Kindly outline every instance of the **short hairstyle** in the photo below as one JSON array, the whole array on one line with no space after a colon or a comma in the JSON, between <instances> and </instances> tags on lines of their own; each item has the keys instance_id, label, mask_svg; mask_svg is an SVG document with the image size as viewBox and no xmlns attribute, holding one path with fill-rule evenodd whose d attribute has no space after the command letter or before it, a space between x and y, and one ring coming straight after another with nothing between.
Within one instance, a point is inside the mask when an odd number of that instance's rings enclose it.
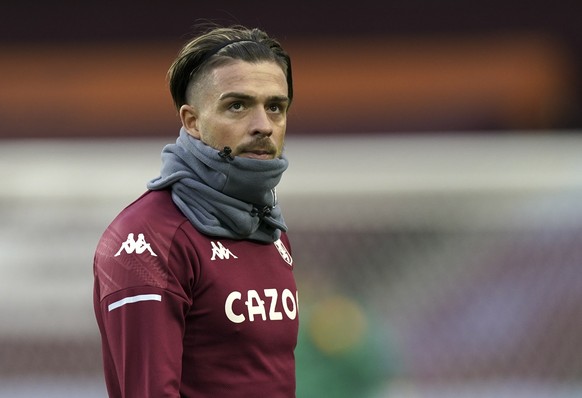
<instances>
[{"instance_id":1,"label":"short hairstyle","mask_svg":"<svg viewBox=\"0 0 582 398\"><path fill-rule=\"evenodd\" d=\"M167 74L171 96L178 111L181 106L187 103L189 85L208 70L224 63L228 58L242 60L248 62L273 61L277 63L285 73L288 87L288 95L290 103L293 97L292 73L290 57L277 40L271 37L265 32L257 28L251 29L238 25L227 27L220 27L214 26L185 44L169 69Z\"/></svg>"}]
</instances>

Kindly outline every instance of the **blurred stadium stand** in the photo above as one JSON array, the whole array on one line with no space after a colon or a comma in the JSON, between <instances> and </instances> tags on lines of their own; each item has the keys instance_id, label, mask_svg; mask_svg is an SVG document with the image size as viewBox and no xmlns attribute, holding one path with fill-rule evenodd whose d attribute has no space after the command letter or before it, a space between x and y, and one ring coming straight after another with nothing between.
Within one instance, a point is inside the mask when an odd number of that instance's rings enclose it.
<instances>
[{"instance_id":1,"label":"blurred stadium stand","mask_svg":"<svg viewBox=\"0 0 582 398\"><path fill-rule=\"evenodd\" d=\"M544 37L525 35L501 35L492 37L431 39L329 39L289 40L287 46L294 57L295 99L290 113L289 132L297 134L351 134L414 131L443 131L549 129L560 125L567 112L565 107L574 101L574 70L569 56L558 44ZM58 45L36 44L0 45L0 64L3 72L0 76L0 132L5 137L73 137L174 136L178 120L166 87L165 73L179 46L166 43L141 43L135 44L108 43L90 46L69 43Z\"/></svg>"},{"instance_id":2,"label":"blurred stadium stand","mask_svg":"<svg viewBox=\"0 0 582 398\"><path fill-rule=\"evenodd\" d=\"M278 190L292 239L298 281L301 288L301 340L298 353L298 397L500 397L564 397L581 393L582 356L577 348L582 342L582 324L578 315L582 299L581 237L582 219L579 204L582 199L582 136L530 135L402 135L346 137L289 137L287 151L292 163ZM117 212L145 189L145 182L158 175L160 150L165 140L5 140L0 147L0 265L3 276L0 280L0 397L16 397L18 392L43 389L45 396L73 396L83 385L89 396L98 396L102 389L99 341L91 305L92 255L100 234Z\"/></svg>"},{"instance_id":3,"label":"blurred stadium stand","mask_svg":"<svg viewBox=\"0 0 582 398\"><path fill-rule=\"evenodd\" d=\"M302 320L298 358L298 398L429 398L484 397L570 398L582 395L582 325L579 310L582 303L582 211L582 111L582 37L580 29L581 2L507 1L470 2L415 0L389 2L296 2L282 7L256 2L136 2L24 1L3 3L0 17L0 229L0 397L104 397L99 340L92 310L92 254L100 234L117 212L145 189L145 183L158 174L161 147L176 138L178 123L166 86L165 71L197 18L259 26L278 36L293 56L297 95L289 119L287 152L292 162L279 191L292 240L299 284Z\"/></svg>"}]
</instances>

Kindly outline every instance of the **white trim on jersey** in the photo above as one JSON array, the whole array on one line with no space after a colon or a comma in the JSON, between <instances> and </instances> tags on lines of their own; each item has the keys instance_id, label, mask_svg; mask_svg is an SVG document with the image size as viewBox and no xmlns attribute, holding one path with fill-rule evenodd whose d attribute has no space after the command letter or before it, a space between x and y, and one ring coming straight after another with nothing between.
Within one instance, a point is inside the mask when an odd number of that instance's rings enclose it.
<instances>
[{"instance_id":1,"label":"white trim on jersey","mask_svg":"<svg viewBox=\"0 0 582 398\"><path fill-rule=\"evenodd\" d=\"M157 294L141 294L143 295L138 295L125 298L112 303L108 305L108 310L109 312L126 304L139 302L142 301L161 301L161 295Z\"/></svg>"}]
</instances>

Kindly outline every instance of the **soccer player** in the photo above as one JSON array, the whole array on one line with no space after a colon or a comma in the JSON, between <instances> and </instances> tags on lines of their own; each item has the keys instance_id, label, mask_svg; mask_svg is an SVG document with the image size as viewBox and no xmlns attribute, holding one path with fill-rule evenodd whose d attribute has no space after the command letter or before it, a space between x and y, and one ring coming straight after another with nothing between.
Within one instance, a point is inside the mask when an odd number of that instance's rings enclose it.
<instances>
[{"instance_id":1,"label":"soccer player","mask_svg":"<svg viewBox=\"0 0 582 398\"><path fill-rule=\"evenodd\" d=\"M295 350L298 328L298 301L287 229L278 203L275 189L288 165L283 149L288 109L293 96L290 58L278 42L259 29L235 26L210 28L184 45L168 72L170 90L182 123L176 143L163 147L161 175L149 182L145 193L122 211L110 224L99 241L94 258L94 308L101 335L106 385L110 397L160 398L165 397L286 397L295 397Z\"/></svg>"}]
</instances>

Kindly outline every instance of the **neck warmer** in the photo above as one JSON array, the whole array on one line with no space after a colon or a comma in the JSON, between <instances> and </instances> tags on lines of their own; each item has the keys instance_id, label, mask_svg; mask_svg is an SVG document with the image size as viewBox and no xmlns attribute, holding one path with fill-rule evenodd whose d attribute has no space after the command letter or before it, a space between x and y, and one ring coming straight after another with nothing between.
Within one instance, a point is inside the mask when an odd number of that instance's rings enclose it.
<instances>
[{"instance_id":1,"label":"neck warmer","mask_svg":"<svg viewBox=\"0 0 582 398\"><path fill-rule=\"evenodd\" d=\"M194 226L202 233L213 236L236 239L248 239L264 242L273 242L280 238L281 231L288 231L277 201L275 188L289 164L285 156L270 160L261 160L228 156L190 136L183 127L175 144L166 145L162 151L162 164L160 176L150 181L146 187L151 190L160 190L171 187L173 201Z\"/></svg>"}]
</instances>

